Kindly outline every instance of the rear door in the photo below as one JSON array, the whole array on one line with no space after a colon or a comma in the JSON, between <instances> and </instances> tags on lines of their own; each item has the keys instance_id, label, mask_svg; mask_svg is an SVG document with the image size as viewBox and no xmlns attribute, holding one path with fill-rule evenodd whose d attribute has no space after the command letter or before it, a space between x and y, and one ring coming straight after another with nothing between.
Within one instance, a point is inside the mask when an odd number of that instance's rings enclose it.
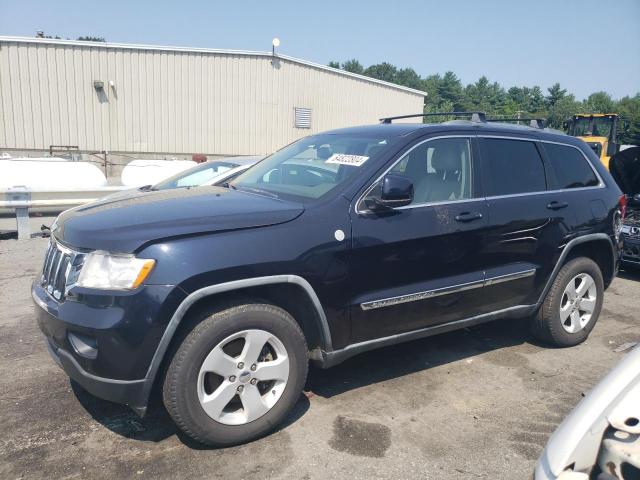
<instances>
[{"instance_id":1,"label":"rear door","mask_svg":"<svg viewBox=\"0 0 640 480\"><path fill-rule=\"evenodd\" d=\"M489 212L487 236L485 296L491 310L496 311L519 305L528 305L536 302L554 266L560 246L564 244L574 223L573 208L564 192L550 188L549 167L543 159L542 146L535 138L495 137L487 135L480 138L483 172L483 185L486 193Z\"/></svg>"},{"instance_id":2,"label":"rear door","mask_svg":"<svg viewBox=\"0 0 640 480\"><path fill-rule=\"evenodd\" d=\"M570 145L551 142L541 142L549 167L549 174L550 190L562 190L566 202L570 205L575 217L575 224L574 229L586 230L593 227L595 221L597 225L606 220L609 212L603 200L603 190L604 184L589 161L578 147Z\"/></svg>"},{"instance_id":3,"label":"rear door","mask_svg":"<svg viewBox=\"0 0 640 480\"><path fill-rule=\"evenodd\" d=\"M368 211L365 205L367 196L376 194L380 181L374 182L361 198L352 214L353 246L350 263L352 286L351 316L353 343L392 335L472 316L482 310L482 290L484 279L483 249L485 228L487 224L487 208L481 191L475 138L468 134L419 140L391 165L387 172L410 177L414 186L414 200L410 205L379 213Z\"/></svg>"}]
</instances>

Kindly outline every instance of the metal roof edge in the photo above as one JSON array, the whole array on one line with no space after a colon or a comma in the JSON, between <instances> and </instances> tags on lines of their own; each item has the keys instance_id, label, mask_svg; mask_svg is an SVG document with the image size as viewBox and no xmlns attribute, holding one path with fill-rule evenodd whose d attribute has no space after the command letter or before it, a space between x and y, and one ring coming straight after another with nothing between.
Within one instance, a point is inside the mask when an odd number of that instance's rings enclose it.
<instances>
[{"instance_id":1,"label":"metal roof edge","mask_svg":"<svg viewBox=\"0 0 640 480\"><path fill-rule=\"evenodd\" d=\"M327 71L369 82L378 84L397 89L425 97L427 96L427 92L422 91L401 85L354 73L305 60L285 55L276 54L276 57L282 59ZM271 53L267 53L271 57Z\"/></svg>"},{"instance_id":2,"label":"metal roof edge","mask_svg":"<svg viewBox=\"0 0 640 480\"><path fill-rule=\"evenodd\" d=\"M128 49L137 50L170 51L190 53L203 53L245 56L254 56L266 58L275 58L299 64L368 82L426 97L427 93L423 91L354 73L286 55L277 54L273 55L272 52L205 48L135 44L104 42L98 42L71 40L14 36L0 36L0 42L17 43L49 44L101 48Z\"/></svg>"}]
</instances>

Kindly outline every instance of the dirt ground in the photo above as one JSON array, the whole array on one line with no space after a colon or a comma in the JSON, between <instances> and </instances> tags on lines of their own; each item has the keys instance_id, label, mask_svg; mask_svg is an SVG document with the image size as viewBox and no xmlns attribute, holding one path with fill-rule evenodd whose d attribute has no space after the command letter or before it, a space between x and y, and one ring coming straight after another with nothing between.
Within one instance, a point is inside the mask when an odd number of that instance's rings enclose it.
<instances>
[{"instance_id":1,"label":"dirt ground","mask_svg":"<svg viewBox=\"0 0 640 480\"><path fill-rule=\"evenodd\" d=\"M506 320L367 353L329 370L311 370L307 394L303 396L285 426L270 436L246 445L222 450L206 449L177 433L166 413L158 406L142 420L125 407L100 400L75 387L49 357L34 318L29 288L41 265L46 239L0 241L0 441L0 478L125 478L324 479L328 478L525 479L531 475L535 461L553 430L589 389L625 354L615 351L620 345L640 340L640 273L621 273L606 294L602 316L587 342L571 349L547 349L532 340L523 321Z\"/></svg>"}]
</instances>

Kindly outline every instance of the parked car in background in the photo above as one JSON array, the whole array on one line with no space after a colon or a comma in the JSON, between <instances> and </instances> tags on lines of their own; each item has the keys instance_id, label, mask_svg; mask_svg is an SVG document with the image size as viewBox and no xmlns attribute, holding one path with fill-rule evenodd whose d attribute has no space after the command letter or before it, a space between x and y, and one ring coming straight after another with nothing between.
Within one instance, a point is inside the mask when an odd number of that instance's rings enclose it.
<instances>
[{"instance_id":1,"label":"parked car in background","mask_svg":"<svg viewBox=\"0 0 640 480\"><path fill-rule=\"evenodd\" d=\"M226 184L232 181L236 178L242 173L247 170L265 157L255 157L255 161L250 163L246 163L233 168L226 171L217 176L211 181L206 183L205 185L220 186L226 187Z\"/></svg>"},{"instance_id":2,"label":"parked car in background","mask_svg":"<svg viewBox=\"0 0 640 480\"><path fill-rule=\"evenodd\" d=\"M148 184L155 184L171 176L177 175L198 165L196 161L190 160L184 160L172 159L168 160L160 159L134 159L125 165L120 174L120 182L123 186L131 189L141 187Z\"/></svg>"},{"instance_id":3,"label":"parked car in background","mask_svg":"<svg viewBox=\"0 0 640 480\"><path fill-rule=\"evenodd\" d=\"M553 434L535 468L534 480L640 480L640 345L630 352L607 374L603 380L586 395Z\"/></svg>"},{"instance_id":4,"label":"parked car in background","mask_svg":"<svg viewBox=\"0 0 640 480\"><path fill-rule=\"evenodd\" d=\"M143 415L155 385L160 389L167 410L180 429L202 443L221 447L248 441L270 432L284 420L299 398L306 379L309 359L325 369L367 350L503 318L530 318L533 334L552 346L569 347L583 342L597 323L605 291L617 272L622 192L593 151L581 140L546 129L485 122L484 117L474 113L472 120L430 124L393 124L392 118L379 125L340 129L303 138L270 156L222 187L171 188L117 200L101 201L65 212L55 221L42 272L31 286L39 323L53 356L69 376L94 395L128 405Z\"/></svg>"},{"instance_id":5,"label":"parked car in background","mask_svg":"<svg viewBox=\"0 0 640 480\"><path fill-rule=\"evenodd\" d=\"M212 185L220 180L222 175L227 178L252 166L264 157L262 156L238 156L236 157L230 157L220 158L205 162L166 179L156 184L149 188L151 190L163 190L176 188L202 186L205 185Z\"/></svg>"},{"instance_id":6,"label":"parked car in background","mask_svg":"<svg viewBox=\"0 0 640 480\"><path fill-rule=\"evenodd\" d=\"M623 243L621 261L624 267L633 268L640 268L640 147L632 147L619 152L611 158L610 167L612 175L626 196L626 211L623 219L621 232Z\"/></svg>"},{"instance_id":7,"label":"parked car in background","mask_svg":"<svg viewBox=\"0 0 640 480\"><path fill-rule=\"evenodd\" d=\"M176 188L182 188L211 185L219 185L234 178L241 173L265 157L259 156L243 156L241 157L226 157L204 162L186 170L180 172L154 185L145 185L138 188L119 191L102 198L101 200L110 200L121 199L136 195L145 192L165 190Z\"/></svg>"}]
</instances>

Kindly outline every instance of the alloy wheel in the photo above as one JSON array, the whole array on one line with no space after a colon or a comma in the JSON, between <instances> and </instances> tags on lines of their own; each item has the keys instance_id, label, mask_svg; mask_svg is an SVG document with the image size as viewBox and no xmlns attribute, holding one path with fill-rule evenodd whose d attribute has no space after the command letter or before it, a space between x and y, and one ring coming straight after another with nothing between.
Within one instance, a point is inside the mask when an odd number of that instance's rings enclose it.
<instances>
[{"instance_id":1,"label":"alloy wheel","mask_svg":"<svg viewBox=\"0 0 640 480\"><path fill-rule=\"evenodd\" d=\"M581 273L571 279L566 286L561 299L559 312L562 325L565 331L569 333L576 333L584 329L591 319L596 305L597 297L597 287L593 278L589 274Z\"/></svg>"},{"instance_id":2,"label":"alloy wheel","mask_svg":"<svg viewBox=\"0 0 640 480\"><path fill-rule=\"evenodd\" d=\"M277 403L285 389L289 376L289 357L283 343L274 335L264 330L252 329L238 332L226 338L213 348L204 360L200 369L197 382L198 397L203 410L215 421L228 425L242 425L253 421L264 415Z\"/></svg>"}]
</instances>

